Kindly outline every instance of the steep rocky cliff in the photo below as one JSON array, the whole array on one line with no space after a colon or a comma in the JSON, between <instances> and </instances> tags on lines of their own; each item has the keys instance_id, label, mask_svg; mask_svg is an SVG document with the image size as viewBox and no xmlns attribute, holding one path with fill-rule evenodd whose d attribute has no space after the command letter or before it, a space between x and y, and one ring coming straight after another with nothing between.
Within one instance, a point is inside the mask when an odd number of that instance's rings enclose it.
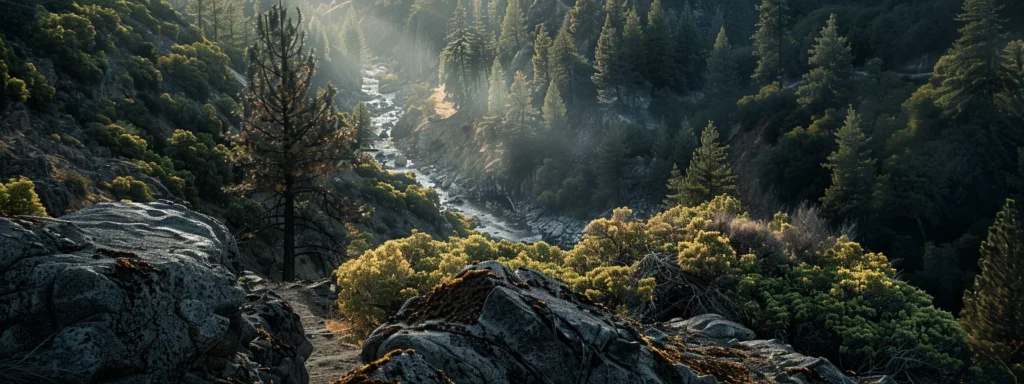
<instances>
[{"instance_id":1,"label":"steep rocky cliff","mask_svg":"<svg viewBox=\"0 0 1024 384\"><path fill-rule=\"evenodd\" d=\"M199 383L231 381L302 384L308 382L304 360L311 352L298 317L273 291L248 288L254 277L242 271L235 240L221 223L178 205L163 203L142 204L120 203L97 205L58 219L28 217L0 218L0 369L11 383L59 382L150 383L179 382Z\"/></svg>"}]
</instances>

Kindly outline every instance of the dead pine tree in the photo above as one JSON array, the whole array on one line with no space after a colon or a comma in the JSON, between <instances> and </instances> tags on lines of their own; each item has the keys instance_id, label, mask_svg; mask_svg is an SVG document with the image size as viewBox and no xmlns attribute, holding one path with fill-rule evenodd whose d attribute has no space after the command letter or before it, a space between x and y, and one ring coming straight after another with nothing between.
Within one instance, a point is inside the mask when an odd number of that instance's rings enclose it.
<instances>
[{"instance_id":1,"label":"dead pine tree","mask_svg":"<svg viewBox=\"0 0 1024 384\"><path fill-rule=\"evenodd\" d=\"M314 234L323 239L334 239L328 218L342 221L351 216L351 206L325 186L326 178L340 172L356 158L353 149L354 131L348 122L348 117L338 111L335 104L336 90L329 86L317 91L312 83L318 64L312 52L305 48L305 36L300 27L303 18L297 10L295 20L280 2L258 18L256 41L249 51L249 83L246 118L235 138L234 162L245 172L245 179L233 189L244 196L267 197L266 212L254 221L262 224L254 232L272 229L281 230L283 243L283 281L292 281L295 277L295 261L297 256L330 251L340 252L335 246L307 245L296 248L296 235Z\"/></svg>"}]
</instances>

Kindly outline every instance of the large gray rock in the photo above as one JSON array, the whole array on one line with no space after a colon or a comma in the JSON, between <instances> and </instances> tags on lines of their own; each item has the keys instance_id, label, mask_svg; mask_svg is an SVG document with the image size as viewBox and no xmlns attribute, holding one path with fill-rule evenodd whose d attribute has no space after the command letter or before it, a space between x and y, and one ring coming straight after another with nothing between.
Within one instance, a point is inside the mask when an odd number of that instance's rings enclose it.
<instances>
[{"instance_id":1,"label":"large gray rock","mask_svg":"<svg viewBox=\"0 0 1024 384\"><path fill-rule=\"evenodd\" d=\"M752 341L753 331L715 315L647 327L623 319L571 291L562 283L530 269L511 270L495 262L485 262L465 268L455 280L435 288L429 296L410 299L396 315L375 330L363 344L362 358L367 365L341 379L342 384L380 380L384 382L455 383L660 383L708 384L732 382L755 383L859 383L854 379L846 376L826 360L799 355L786 345L773 341Z\"/></svg>"},{"instance_id":2,"label":"large gray rock","mask_svg":"<svg viewBox=\"0 0 1024 384\"><path fill-rule=\"evenodd\" d=\"M160 203L146 204L119 203L97 205L59 219L40 218L0 218L0 365L13 364L34 375L27 382L50 380L69 383L88 382L123 383L209 382L231 378L248 382L306 383L303 361L310 352L300 324L288 306L266 293L250 292L238 280L240 265L234 240L225 227L215 220L177 205Z\"/></svg>"}]
</instances>

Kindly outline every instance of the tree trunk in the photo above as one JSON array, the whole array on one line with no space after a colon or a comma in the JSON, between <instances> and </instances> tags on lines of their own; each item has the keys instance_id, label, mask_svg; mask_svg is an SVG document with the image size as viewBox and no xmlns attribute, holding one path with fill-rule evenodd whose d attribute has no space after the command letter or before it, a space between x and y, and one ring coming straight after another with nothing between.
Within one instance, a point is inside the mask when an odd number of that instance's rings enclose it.
<instances>
[{"instance_id":1,"label":"tree trunk","mask_svg":"<svg viewBox=\"0 0 1024 384\"><path fill-rule=\"evenodd\" d=\"M288 190L285 195L284 220L284 267L282 281L287 282L295 280L295 229L294 202L295 198L291 191L291 184L286 187Z\"/></svg>"}]
</instances>

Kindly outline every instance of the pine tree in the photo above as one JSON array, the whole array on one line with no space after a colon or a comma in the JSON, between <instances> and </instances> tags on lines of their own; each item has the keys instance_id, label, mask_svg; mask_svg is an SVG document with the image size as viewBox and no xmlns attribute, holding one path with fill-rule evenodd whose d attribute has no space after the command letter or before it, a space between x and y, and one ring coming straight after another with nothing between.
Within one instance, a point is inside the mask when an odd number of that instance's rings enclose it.
<instances>
[{"instance_id":1,"label":"pine tree","mask_svg":"<svg viewBox=\"0 0 1024 384\"><path fill-rule=\"evenodd\" d=\"M666 187L668 191L663 205L667 208L683 205L687 198L685 194L684 182L685 178L678 165L674 163L672 166L668 181Z\"/></svg>"},{"instance_id":2,"label":"pine tree","mask_svg":"<svg viewBox=\"0 0 1024 384\"><path fill-rule=\"evenodd\" d=\"M542 93L546 92L546 87L551 83L550 72L550 48L553 42L543 24L538 24L536 34L537 35L534 44L534 55L532 59L534 74L533 83L543 88L539 90Z\"/></svg>"},{"instance_id":3,"label":"pine tree","mask_svg":"<svg viewBox=\"0 0 1024 384\"><path fill-rule=\"evenodd\" d=\"M612 25L616 26L624 24L625 20L625 16L628 9L627 4L629 0L606 0L603 7L604 13L612 18Z\"/></svg>"},{"instance_id":4,"label":"pine tree","mask_svg":"<svg viewBox=\"0 0 1024 384\"><path fill-rule=\"evenodd\" d=\"M606 101L613 100L622 101L624 83L623 78L624 67L619 52L619 36L612 24L612 17L608 15L599 37L595 54L595 72L591 78L599 92L599 96Z\"/></svg>"},{"instance_id":5,"label":"pine tree","mask_svg":"<svg viewBox=\"0 0 1024 384\"><path fill-rule=\"evenodd\" d=\"M508 92L506 88L505 72L501 64L500 59L496 57L493 61L490 74L490 84L488 94L488 110L491 115L498 116L504 116L507 111L508 97Z\"/></svg>"},{"instance_id":6,"label":"pine tree","mask_svg":"<svg viewBox=\"0 0 1024 384\"><path fill-rule=\"evenodd\" d=\"M322 220L313 220L298 213L297 203L317 203L322 206L340 207L341 201L320 186L327 176L337 175L352 157L353 131L345 123L348 119L337 111L335 105L336 90L329 85L314 95L311 80L315 76L317 61L305 48L305 36L299 29L302 21L300 12L294 21L280 3L260 17L257 26L257 42L249 50L250 58L248 104L246 120L235 137L235 163L248 174L237 188L237 192L263 194L278 198L264 218L271 221L272 227L283 229L283 280L294 281L297 229L322 233Z\"/></svg>"},{"instance_id":7,"label":"pine tree","mask_svg":"<svg viewBox=\"0 0 1024 384\"><path fill-rule=\"evenodd\" d=\"M713 117L719 121L726 121L730 113L736 104L736 96L739 91L739 80L735 64L732 57L731 46L726 35L726 31L724 27L720 30L713 49L708 59L704 92L708 108Z\"/></svg>"},{"instance_id":8,"label":"pine tree","mask_svg":"<svg viewBox=\"0 0 1024 384\"><path fill-rule=\"evenodd\" d=\"M638 106L639 95L646 90L645 73L647 73L647 53L644 46L645 39L639 17L634 9L630 9L626 14L625 22L619 59L625 61L626 65L623 74L624 82L628 88L627 104L633 107Z\"/></svg>"},{"instance_id":9,"label":"pine tree","mask_svg":"<svg viewBox=\"0 0 1024 384\"><path fill-rule=\"evenodd\" d=\"M549 64L548 68L551 85L559 88L562 95L575 95L575 83L578 71L585 61L577 52L573 36L569 29L567 24L563 24L549 51Z\"/></svg>"},{"instance_id":10,"label":"pine tree","mask_svg":"<svg viewBox=\"0 0 1024 384\"><path fill-rule=\"evenodd\" d=\"M1014 200L1008 199L989 230L988 237L980 246L980 274L975 278L973 291L966 292L964 299L964 308L961 314L961 322L968 333L968 346L985 364L1011 376L1014 382L1024 374L1024 349L1021 345L1024 335L1024 303L1021 299L1024 295L1024 230L1021 225L1021 217Z\"/></svg>"},{"instance_id":11,"label":"pine tree","mask_svg":"<svg viewBox=\"0 0 1024 384\"><path fill-rule=\"evenodd\" d=\"M679 130L672 139L671 162L684 168L688 168L694 152L699 144L699 139L696 135L696 130L688 121L684 121L681 125Z\"/></svg>"},{"instance_id":12,"label":"pine tree","mask_svg":"<svg viewBox=\"0 0 1024 384\"><path fill-rule=\"evenodd\" d=\"M725 28L725 12L721 4L716 9L711 21L710 28L704 31L704 35L708 46L713 46L717 38L718 31L723 28Z\"/></svg>"},{"instance_id":13,"label":"pine tree","mask_svg":"<svg viewBox=\"0 0 1024 384\"><path fill-rule=\"evenodd\" d=\"M445 47L441 53L440 78L445 87L446 99L452 102L457 108L474 110L480 103L477 97L481 88L481 80L485 71L482 54L481 44L474 28L467 23L465 9L460 0L450 23Z\"/></svg>"},{"instance_id":14,"label":"pine tree","mask_svg":"<svg viewBox=\"0 0 1024 384\"><path fill-rule=\"evenodd\" d=\"M861 127L861 117L850 105L844 125L836 134L836 142L839 148L827 157L827 162L823 166L832 171L832 183L821 199L823 207L828 216L834 220L852 219L861 220L866 217L872 195L876 182L875 159L870 156L870 152L867 147L867 139Z\"/></svg>"},{"instance_id":15,"label":"pine tree","mask_svg":"<svg viewBox=\"0 0 1024 384\"><path fill-rule=\"evenodd\" d=\"M361 29L358 25L355 17L350 15L343 26L340 35L342 46L344 49L345 57L348 62L346 67L348 79L354 84L356 88L361 88L363 79L362 74L362 68L364 64L364 55L365 47Z\"/></svg>"},{"instance_id":16,"label":"pine tree","mask_svg":"<svg viewBox=\"0 0 1024 384\"><path fill-rule=\"evenodd\" d=\"M1020 94L1022 86L1014 76L1016 69L1011 67L1011 63L1004 50L1005 38L999 17L1000 7L995 5L995 0L965 0L962 11L956 19L965 25L959 30L960 36L948 53L935 66L935 77L940 83L938 104L950 115L957 115L967 112L987 114L993 113L999 96L1011 94Z\"/></svg>"},{"instance_id":17,"label":"pine tree","mask_svg":"<svg viewBox=\"0 0 1024 384\"><path fill-rule=\"evenodd\" d=\"M537 123L538 114L532 103L531 85L524 74L517 72L509 94L508 112L506 114L504 122L508 138L517 140L532 136L535 130Z\"/></svg>"},{"instance_id":18,"label":"pine tree","mask_svg":"<svg viewBox=\"0 0 1024 384\"><path fill-rule=\"evenodd\" d=\"M767 85L777 81L781 86L783 79L783 73L782 64L785 33L789 19L787 0L762 0L762 4L758 7L759 15L759 21L756 26L757 30L753 37L754 55L758 57L758 65L752 77L761 85Z\"/></svg>"},{"instance_id":19,"label":"pine tree","mask_svg":"<svg viewBox=\"0 0 1024 384\"><path fill-rule=\"evenodd\" d=\"M377 137L372 122L372 116L365 103L359 102L354 109L352 115L352 123L355 127L356 133L356 148L363 150L371 149L376 141Z\"/></svg>"},{"instance_id":20,"label":"pine tree","mask_svg":"<svg viewBox=\"0 0 1024 384\"><path fill-rule=\"evenodd\" d=\"M675 56L676 51L672 46L672 29L669 25L667 16L661 0L654 0L647 15L646 42L646 51L648 55L648 77L651 83L657 89L671 87L677 78L674 64L679 60Z\"/></svg>"},{"instance_id":21,"label":"pine tree","mask_svg":"<svg viewBox=\"0 0 1024 384\"><path fill-rule=\"evenodd\" d=\"M669 183L670 195L669 203L673 205L695 206L710 201L715 197L726 194L735 196L737 192L735 183L736 179L728 163L727 152L728 146L719 144L719 134L713 123L709 123L702 134L700 147L695 150L685 175L682 180Z\"/></svg>"},{"instance_id":22,"label":"pine tree","mask_svg":"<svg viewBox=\"0 0 1024 384\"><path fill-rule=\"evenodd\" d=\"M675 54L674 69L676 78L675 83L676 91L683 92L696 88L700 84L703 73L704 64L702 42L698 28L692 11L687 3L684 7L674 32L673 38Z\"/></svg>"},{"instance_id":23,"label":"pine tree","mask_svg":"<svg viewBox=\"0 0 1024 384\"><path fill-rule=\"evenodd\" d=\"M838 34L836 16L832 14L810 52L809 62L813 68L809 73L804 76L804 84L798 88L799 101L802 105L813 107L820 110L836 107L846 101L851 87L850 75L852 64L851 48L846 39Z\"/></svg>"},{"instance_id":24,"label":"pine tree","mask_svg":"<svg viewBox=\"0 0 1024 384\"><path fill-rule=\"evenodd\" d=\"M523 12L520 7L519 0L509 0L503 21L500 36L498 42L498 49L499 55L505 61L510 61L528 41L528 32Z\"/></svg>"},{"instance_id":25,"label":"pine tree","mask_svg":"<svg viewBox=\"0 0 1024 384\"><path fill-rule=\"evenodd\" d=\"M569 29L573 36L579 39L584 39L598 33L602 22L601 18L603 5L600 0L577 0L574 5L569 11L568 15ZM588 55L594 48L591 41L591 45L582 47L584 55ZM582 41L573 41L579 46Z\"/></svg>"},{"instance_id":26,"label":"pine tree","mask_svg":"<svg viewBox=\"0 0 1024 384\"><path fill-rule=\"evenodd\" d=\"M542 114L548 130L554 131L566 128L568 123L566 113L567 113L565 104L557 87L550 89L546 94L542 108Z\"/></svg>"}]
</instances>

